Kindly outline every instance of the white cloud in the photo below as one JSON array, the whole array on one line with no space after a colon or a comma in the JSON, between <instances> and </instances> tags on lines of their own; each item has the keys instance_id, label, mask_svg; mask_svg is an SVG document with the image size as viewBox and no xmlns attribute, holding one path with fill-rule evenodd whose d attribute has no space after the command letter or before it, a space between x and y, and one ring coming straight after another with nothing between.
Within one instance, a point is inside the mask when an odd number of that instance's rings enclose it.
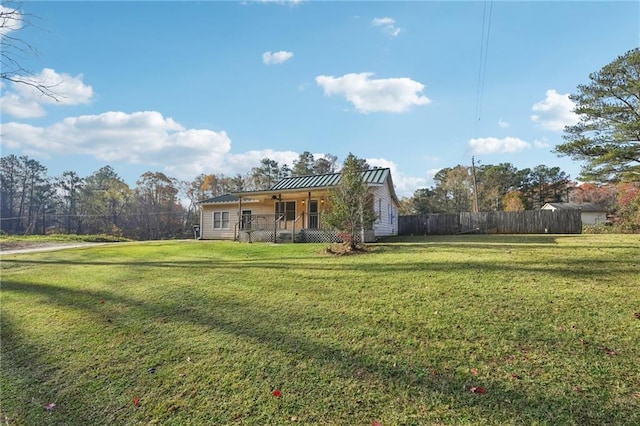
<instances>
[{"instance_id":1,"label":"white cloud","mask_svg":"<svg viewBox=\"0 0 640 426\"><path fill-rule=\"evenodd\" d=\"M161 167L168 173L181 179L192 179L199 174L215 172L230 175L247 172L252 167L259 165L261 159L268 157L277 161L281 165L287 164L291 166L300 154L291 151L257 150L239 154L231 154L231 140L226 132L203 129L189 129L156 111L133 112L135 113L107 112L102 114L69 117L48 127L39 127L15 122L5 123L0 126L1 141L2 147L24 152L32 156L46 158L65 155L87 155L104 162L120 162Z\"/></svg>"},{"instance_id":2,"label":"white cloud","mask_svg":"<svg viewBox=\"0 0 640 426\"><path fill-rule=\"evenodd\" d=\"M0 5L0 36L4 37L11 32L19 30L22 26L22 14L16 9Z\"/></svg>"},{"instance_id":3,"label":"white cloud","mask_svg":"<svg viewBox=\"0 0 640 426\"><path fill-rule=\"evenodd\" d=\"M544 138L534 140L533 144L534 146L535 147L539 149L549 148L551 145L546 137L542 137Z\"/></svg>"},{"instance_id":4,"label":"white cloud","mask_svg":"<svg viewBox=\"0 0 640 426\"><path fill-rule=\"evenodd\" d=\"M373 167L389 168L390 169L396 193L398 197L407 196L412 196L416 189L423 188L427 186L428 179L421 177L413 177L407 176L400 172L394 162L383 158L367 158L366 160L369 165Z\"/></svg>"},{"instance_id":5,"label":"white cloud","mask_svg":"<svg viewBox=\"0 0 640 426\"><path fill-rule=\"evenodd\" d=\"M141 163L164 166L168 170L179 170L182 164L189 177L223 164L225 156L229 151L231 142L226 133L200 129L186 129L172 119L163 117L160 113L152 111L130 113L108 112L102 114L70 117L48 127L38 127L14 122L2 124L2 144L13 149L20 149L47 157L57 155L73 154L88 155L103 161L116 162Z\"/></svg>"},{"instance_id":6,"label":"white cloud","mask_svg":"<svg viewBox=\"0 0 640 426\"><path fill-rule=\"evenodd\" d=\"M293 57L295 55L291 52L285 51L272 52L268 51L268 52L263 53L262 57L263 63L267 65L280 64L285 62Z\"/></svg>"},{"instance_id":7,"label":"white cloud","mask_svg":"<svg viewBox=\"0 0 640 426\"><path fill-rule=\"evenodd\" d=\"M298 159L299 155L298 153L291 151L276 151L269 149L262 150L253 150L238 154L229 154L225 160L227 164L227 170L231 171L246 170L248 164L250 168L259 165L261 160L265 158L269 158L278 162L280 166L287 165L291 167L294 161ZM224 173L229 173L228 171Z\"/></svg>"},{"instance_id":8,"label":"white cloud","mask_svg":"<svg viewBox=\"0 0 640 426\"><path fill-rule=\"evenodd\" d=\"M68 105L89 104L93 98L93 91L92 87L83 83L83 74L74 77L64 73L58 73L53 69L45 68L38 74L23 79L27 84L11 83L11 90L6 90L0 99L0 107L4 113L19 118L25 118L40 117L46 114L43 105ZM55 97L46 96L34 86L45 86Z\"/></svg>"},{"instance_id":9,"label":"white cloud","mask_svg":"<svg viewBox=\"0 0 640 426\"><path fill-rule=\"evenodd\" d=\"M515 153L531 147L531 144L518 138L508 137L501 139L490 137L486 138L479 138L468 140L468 146L472 154L511 153Z\"/></svg>"},{"instance_id":10,"label":"white cloud","mask_svg":"<svg viewBox=\"0 0 640 426\"><path fill-rule=\"evenodd\" d=\"M306 0L254 0L258 3L269 4L286 5L295 6L300 4L304 2Z\"/></svg>"},{"instance_id":11,"label":"white cloud","mask_svg":"<svg viewBox=\"0 0 640 426\"><path fill-rule=\"evenodd\" d=\"M411 106L428 104L431 100L421 94L425 86L420 83L409 78L370 79L373 73L350 73L340 77L321 75L316 77L315 82L324 89L325 96L335 94L344 95L346 99L354 105L357 111L364 113L375 112L406 112Z\"/></svg>"},{"instance_id":12,"label":"white cloud","mask_svg":"<svg viewBox=\"0 0 640 426\"><path fill-rule=\"evenodd\" d=\"M498 121L498 126L501 128L507 128L509 127L509 123L501 118Z\"/></svg>"},{"instance_id":13,"label":"white cloud","mask_svg":"<svg viewBox=\"0 0 640 426\"><path fill-rule=\"evenodd\" d=\"M532 111L538 114L531 115L531 120L539 125L544 129L555 131L562 131L564 127L576 124L579 120L578 116L573 112L575 105L569 98L569 94L558 94L556 90L551 89L546 91L546 98L542 101L535 103L532 107Z\"/></svg>"},{"instance_id":14,"label":"white cloud","mask_svg":"<svg viewBox=\"0 0 640 426\"><path fill-rule=\"evenodd\" d=\"M371 21L371 25L375 27L379 27L383 29L384 32L394 37L400 34L402 29L396 26L396 22L393 18L387 17L381 18L375 18Z\"/></svg>"}]
</instances>

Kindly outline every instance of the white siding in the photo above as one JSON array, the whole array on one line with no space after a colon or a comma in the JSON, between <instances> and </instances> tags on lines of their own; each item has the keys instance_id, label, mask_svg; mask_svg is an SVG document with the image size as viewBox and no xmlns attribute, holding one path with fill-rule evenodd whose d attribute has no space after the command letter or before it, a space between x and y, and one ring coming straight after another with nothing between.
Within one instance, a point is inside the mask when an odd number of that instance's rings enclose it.
<instances>
[{"instance_id":1,"label":"white siding","mask_svg":"<svg viewBox=\"0 0 640 426\"><path fill-rule=\"evenodd\" d=\"M376 213L381 213L378 219L374 224L375 237L397 235L398 231L398 211L396 203L393 200L387 184L380 186L370 187L369 191L374 197L374 209Z\"/></svg>"},{"instance_id":2,"label":"white siding","mask_svg":"<svg viewBox=\"0 0 640 426\"><path fill-rule=\"evenodd\" d=\"M583 225L591 225L600 224L606 222L606 212L581 212L581 218Z\"/></svg>"}]
</instances>

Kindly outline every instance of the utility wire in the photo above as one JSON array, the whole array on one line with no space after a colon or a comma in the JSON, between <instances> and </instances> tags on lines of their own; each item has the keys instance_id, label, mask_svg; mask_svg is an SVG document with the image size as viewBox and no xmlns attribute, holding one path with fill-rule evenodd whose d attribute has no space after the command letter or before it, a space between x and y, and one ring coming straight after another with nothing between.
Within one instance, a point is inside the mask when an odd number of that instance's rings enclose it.
<instances>
[{"instance_id":1,"label":"utility wire","mask_svg":"<svg viewBox=\"0 0 640 426\"><path fill-rule=\"evenodd\" d=\"M486 69L488 54L492 15L493 1L485 1L483 9L482 27L480 48L480 52L477 87L475 115L474 120L476 123L476 129L481 117L482 107L486 76Z\"/></svg>"}]
</instances>

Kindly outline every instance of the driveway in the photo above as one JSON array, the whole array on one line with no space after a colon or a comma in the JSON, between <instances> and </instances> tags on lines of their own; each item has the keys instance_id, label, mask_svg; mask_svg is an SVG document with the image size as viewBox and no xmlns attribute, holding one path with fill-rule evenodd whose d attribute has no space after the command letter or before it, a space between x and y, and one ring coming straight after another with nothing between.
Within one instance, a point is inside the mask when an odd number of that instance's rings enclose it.
<instances>
[{"instance_id":1,"label":"driveway","mask_svg":"<svg viewBox=\"0 0 640 426\"><path fill-rule=\"evenodd\" d=\"M78 242L80 243L47 243L31 245L27 247L4 249L0 250L0 256L17 254L30 253L52 251L75 248L80 248L90 246L102 245L107 243L105 243Z\"/></svg>"}]
</instances>

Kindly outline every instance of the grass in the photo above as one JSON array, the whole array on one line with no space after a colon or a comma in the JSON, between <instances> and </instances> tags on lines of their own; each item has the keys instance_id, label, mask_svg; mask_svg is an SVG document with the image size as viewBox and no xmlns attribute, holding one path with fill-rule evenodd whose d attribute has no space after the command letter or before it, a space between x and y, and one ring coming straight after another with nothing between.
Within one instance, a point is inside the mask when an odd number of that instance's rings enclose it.
<instances>
[{"instance_id":1,"label":"grass","mask_svg":"<svg viewBox=\"0 0 640 426\"><path fill-rule=\"evenodd\" d=\"M371 253L337 257L324 254L324 244L243 244L228 242L182 241L118 244L46 253L2 256L2 336L1 421L7 424L71 425L128 424L198 425L207 424L281 425L286 424L332 425L519 424L640 424L640 321L633 315L640 310L640 237L632 235L473 236L400 238L371 246ZM43 407L49 402L57 404L51 411Z\"/></svg>"}]
</instances>

